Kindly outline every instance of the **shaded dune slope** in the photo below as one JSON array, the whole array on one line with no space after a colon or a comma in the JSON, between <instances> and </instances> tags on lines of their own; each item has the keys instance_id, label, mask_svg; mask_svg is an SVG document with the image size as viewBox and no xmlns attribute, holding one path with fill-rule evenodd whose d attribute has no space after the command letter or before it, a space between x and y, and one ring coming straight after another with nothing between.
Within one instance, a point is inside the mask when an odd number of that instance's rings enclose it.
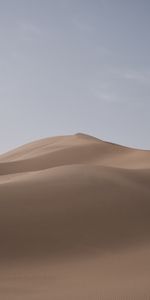
<instances>
[{"instance_id":1,"label":"shaded dune slope","mask_svg":"<svg viewBox=\"0 0 150 300\"><path fill-rule=\"evenodd\" d=\"M0 260L16 258L33 258L80 254L94 253L113 250L150 242L149 230L150 226L150 152L132 149L105 142L83 134L79 134L72 136L66 136L46 139L29 144L1 156L0 161Z\"/></svg>"}]
</instances>

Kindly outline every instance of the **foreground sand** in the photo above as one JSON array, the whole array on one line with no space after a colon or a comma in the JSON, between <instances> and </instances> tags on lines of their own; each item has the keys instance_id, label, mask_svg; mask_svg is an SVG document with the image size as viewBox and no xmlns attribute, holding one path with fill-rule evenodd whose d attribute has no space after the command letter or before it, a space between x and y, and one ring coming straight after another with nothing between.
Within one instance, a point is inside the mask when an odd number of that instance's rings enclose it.
<instances>
[{"instance_id":1,"label":"foreground sand","mask_svg":"<svg viewBox=\"0 0 150 300\"><path fill-rule=\"evenodd\" d=\"M105 142L84 134L77 134L73 136L56 137L42 140L26 145L8 153L0 156L0 299L32 299L55 300L94 299L150 299L150 151L140 151Z\"/></svg>"}]
</instances>

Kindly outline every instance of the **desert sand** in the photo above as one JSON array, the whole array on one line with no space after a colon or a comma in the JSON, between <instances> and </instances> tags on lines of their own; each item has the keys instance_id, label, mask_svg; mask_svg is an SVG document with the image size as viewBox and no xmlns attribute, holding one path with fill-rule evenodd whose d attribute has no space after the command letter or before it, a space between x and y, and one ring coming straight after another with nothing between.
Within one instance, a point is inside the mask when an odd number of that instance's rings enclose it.
<instances>
[{"instance_id":1,"label":"desert sand","mask_svg":"<svg viewBox=\"0 0 150 300\"><path fill-rule=\"evenodd\" d=\"M150 151L138 150L102 141L91 136L79 133L71 136L62 136L45 139L28 144L0 156L0 300L62 300L135 299L150 299Z\"/></svg>"}]
</instances>

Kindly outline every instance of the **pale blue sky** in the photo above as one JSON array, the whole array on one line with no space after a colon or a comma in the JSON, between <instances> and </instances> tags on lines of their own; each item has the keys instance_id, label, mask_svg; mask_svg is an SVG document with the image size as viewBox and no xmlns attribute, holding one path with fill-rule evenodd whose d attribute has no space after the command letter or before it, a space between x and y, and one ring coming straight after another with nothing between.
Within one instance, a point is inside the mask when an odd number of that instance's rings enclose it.
<instances>
[{"instance_id":1,"label":"pale blue sky","mask_svg":"<svg viewBox=\"0 0 150 300\"><path fill-rule=\"evenodd\" d=\"M144 0L37 0L0 0L0 152L6 151L19 145L42 137L80 132L84 132L109 141L140 148L150 149L150 40L150 0Z\"/></svg>"}]
</instances>

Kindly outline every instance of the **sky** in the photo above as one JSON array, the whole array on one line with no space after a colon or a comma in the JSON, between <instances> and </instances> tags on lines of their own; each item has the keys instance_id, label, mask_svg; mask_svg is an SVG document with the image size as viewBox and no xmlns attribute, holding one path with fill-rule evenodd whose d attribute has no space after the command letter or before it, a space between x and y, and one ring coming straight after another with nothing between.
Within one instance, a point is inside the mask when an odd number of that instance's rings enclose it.
<instances>
[{"instance_id":1,"label":"sky","mask_svg":"<svg viewBox=\"0 0 150 300\"><path fill-rule=\"evenodd\" d=\"M144 0L17 0L0 0L0 153L4 152L31 141L49 136L73 134L78 132L82 132L93 135L101 139L137 148L150 149L150 33L150 0Z\"/></svg>"}]
</instances>

